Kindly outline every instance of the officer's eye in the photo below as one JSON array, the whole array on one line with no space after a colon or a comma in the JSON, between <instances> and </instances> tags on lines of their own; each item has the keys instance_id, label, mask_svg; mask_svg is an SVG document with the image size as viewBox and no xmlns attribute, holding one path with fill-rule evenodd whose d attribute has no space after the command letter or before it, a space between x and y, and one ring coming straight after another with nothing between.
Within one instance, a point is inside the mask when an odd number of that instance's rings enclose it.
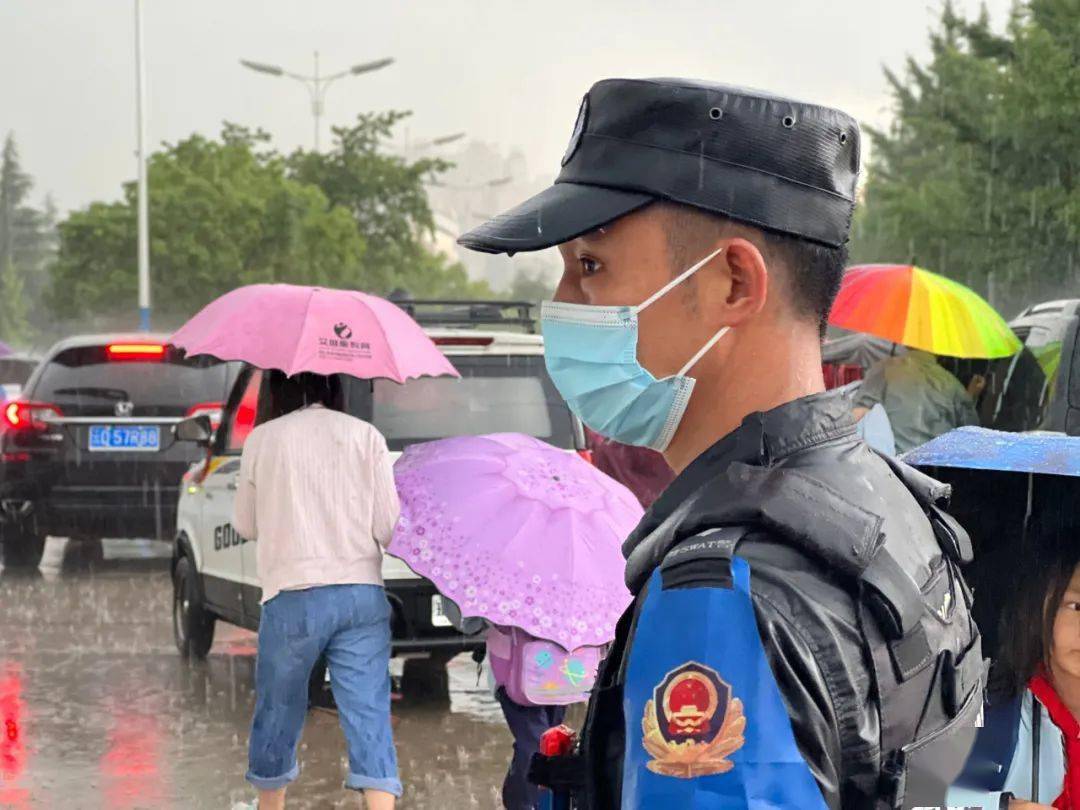
<instances>
[{"instance_id":1,"label":"officer's eye","mask_svg":"<svg viewBox=\"0 0 1080 810\"><path fill-rule=\"evenodd\" d=\"M600 265L598 261L588 256L583 256L579 258L582 275L586 277L591 276L598 272L600 268Z\"/></svg>"}]
</instances>

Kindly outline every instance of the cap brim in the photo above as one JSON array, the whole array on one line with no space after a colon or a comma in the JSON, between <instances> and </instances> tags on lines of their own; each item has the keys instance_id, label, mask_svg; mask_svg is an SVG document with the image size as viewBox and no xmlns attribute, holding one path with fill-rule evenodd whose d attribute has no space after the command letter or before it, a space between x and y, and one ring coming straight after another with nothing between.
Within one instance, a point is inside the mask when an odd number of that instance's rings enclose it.
<instances>
[{"instance_id":1,"label":"cap brim","mask_svg":"<svg viewBox=\"0 0 1080 810\"><path fill-rule=\"evenodd\" d=\"M535 251L561 244L598 228L653 201L653 195L569 182L557 183L512 209L467 232L458 239L459 244L469 249L491 253L509 253Z\"/></svg>"}]
</instances>

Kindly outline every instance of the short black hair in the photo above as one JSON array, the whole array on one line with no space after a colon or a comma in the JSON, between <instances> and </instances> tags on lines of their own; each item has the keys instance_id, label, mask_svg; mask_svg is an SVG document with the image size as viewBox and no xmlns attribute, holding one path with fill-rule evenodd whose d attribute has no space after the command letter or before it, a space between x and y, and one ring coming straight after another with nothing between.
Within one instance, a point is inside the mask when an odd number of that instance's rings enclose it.
<instances>
[{"instance_id":1,"label":"short black hair","mask_svg":"<svg viewBox=\"0 0 1080 810\"><path fill-rule=\"evenodd\" d=\"M307 372L303 372L291 377L279 370L271 370L263 375L259 400L259 410L256 421L258 425L313 404L320 404L327 408L340 411L344 411L343 390L340 378L336 375L328 376Z\"/></svg>"},{"instance_id":2,"label":"short black hair","mask_svg":"<svg viewBox=\"0 0 1080 810\"><path fill-rule=\"evenodd\" d=\"M847 246L833 247L788 234L757 226L747 225L720 215L690 206L668 201L658 202L669 216L668 239L676 272L680 272L701 258L707 242L732 234L734 229L741 228L756 242L770 264L783 266L795 312L818 324L820 336L824 338L830 312L841 284L848 260Z\"/></svg>"}]
</instances>

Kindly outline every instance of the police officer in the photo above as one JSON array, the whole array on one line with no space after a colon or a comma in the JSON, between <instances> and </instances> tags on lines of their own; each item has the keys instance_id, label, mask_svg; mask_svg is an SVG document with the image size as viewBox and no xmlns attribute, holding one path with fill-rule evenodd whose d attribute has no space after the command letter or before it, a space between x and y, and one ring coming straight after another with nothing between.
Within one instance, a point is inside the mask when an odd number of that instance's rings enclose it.
<instances>
[{"instance_id":1,"label":"police officer","mask_svg":"<svg viewBox=\"0 0 1080 810\"><path fill-rule=\"evenodd\" d=\"M892 808L941 805L945 786L962 765L982 703L983 660L960 565L971 559L968 537L944 511L948 488L876 453L855 436L850 393L824 391L819 343L844 270L859 161L859 127L843 112L739 88L688 80L601 80L585 96L555 185L459 239L468 248L509 254L558 246L565 269L554 300L542 309L547 367L561 394L586 425L610 439L660 450L678 475L625 544L626 581L634 597L598 679L580 745L587 775L577 805L592 808Z\"/></svg>"}]
</instances>

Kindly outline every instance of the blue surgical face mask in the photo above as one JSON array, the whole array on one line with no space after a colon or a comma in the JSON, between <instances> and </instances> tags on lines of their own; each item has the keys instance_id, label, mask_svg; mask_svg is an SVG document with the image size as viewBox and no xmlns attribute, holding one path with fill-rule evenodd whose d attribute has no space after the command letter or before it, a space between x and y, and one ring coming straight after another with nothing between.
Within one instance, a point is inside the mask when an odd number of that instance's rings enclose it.
<instances>
[{"instance_id":1,"label":"blue surgical face mask","mask_svg":"<svg viewBox=\"0 0 1080 810\"><path fill-rule=\"evenodd\" d=\"M684 365L678 374L658 380L638 362L638 314L686 280L721 252L722 247L691 267L638 306L597 306L552 302L543 304L542 317L546 365L553 382L572 410L590 429L617 442L646 447L662 452L667 449L683 417L696 381L686 375L697 363L728 331L728 326L720 330Z\"/></svg>"}]
</instances>

